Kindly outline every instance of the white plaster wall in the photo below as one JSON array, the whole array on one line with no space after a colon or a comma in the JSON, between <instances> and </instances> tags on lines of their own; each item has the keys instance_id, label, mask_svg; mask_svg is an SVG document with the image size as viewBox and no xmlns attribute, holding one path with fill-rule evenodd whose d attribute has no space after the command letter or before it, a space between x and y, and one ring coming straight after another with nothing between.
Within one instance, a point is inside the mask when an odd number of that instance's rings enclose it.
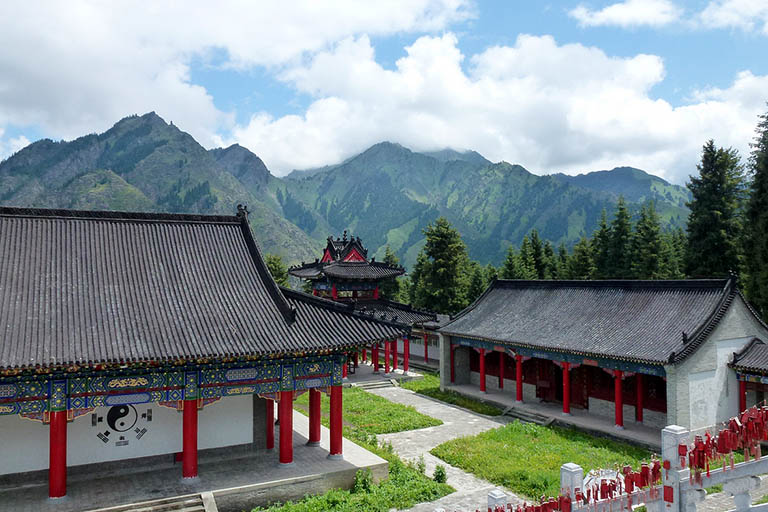
<instances>
[{"instance_id":1,"label":"white plaster wall","mask_svg":"<svg viewBox=\"0 0 768 512\"><path fill-rule=\"evenodd\" d=\"M99 408L67 424L67 465L72 466L84 464L174 453L182 451L182 414L176 410L152 404L133 405L128 421L122 428L130 427L122 433L108 426L108 407ZM19 416L0 416L0 474L5 474L48 469L49 427L39 422L25 419ZM198 413L198 449L204 449L251 443L253 438L253 411L251 394L224 398L207 406ZM98 436L109 431L106 442ZM151 422L146 414L151 410ZM136 417L132 416L135 408Z\"/></svg>"},{"instance_id":2,"label":"white plaster wall","mask_svg":"<svg viewBox=\"0 0 768 512\"><path fill-rule=\"evenodd\" d=\"M739 351L755 336L768 340L768 332L752 315L740 297L736 297L731 306L716 328L699 348L682 363L673 369L668 369L667 381L669 422L694 430L704 428L728 419L738 413L738 385L735 372L727 366L732 359L733 353Z\"/></svg>"},{"instance_id":3,"label":"white plaster wall","mask_svg":"<svg viewBox=\"0 0 768 512\"><path fill-rule=\"evenodd\" d=\"M252 395L241 395L224 398L205 407L199 412L198 421L199 449L215 448L240 444L247 444L253 442L253 400Z\"/></svg>"},{"instance_id":4,"label":"white plaster wall","mask_svg":"<svg viewBox=\"0 0 768 512\"><path fill-rule=\"evenodd\" d=\"M29 420L16 415L10 416L0 416L0 474L24 472L44 469L48 469L49 451L49 433L48 426L36 421Z\"/></svg>"}]
</instances>

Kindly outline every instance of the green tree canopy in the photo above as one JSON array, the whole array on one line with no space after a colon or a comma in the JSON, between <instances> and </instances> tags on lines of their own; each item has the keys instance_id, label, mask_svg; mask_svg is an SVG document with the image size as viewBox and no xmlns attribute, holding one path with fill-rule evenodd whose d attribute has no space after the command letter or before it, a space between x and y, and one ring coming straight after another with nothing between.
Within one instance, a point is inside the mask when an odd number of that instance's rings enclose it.
<instances>
[{"instance_id":1,"label":"green tree canopy","mask_svg":"<svg viewBox=\"0 0 768 512\"><path fill-rule=\"evenodd\" d=\"M271 254L266 254L266 264L272 276L279 286L289 287L289 278L287 266L283 263L282 259L279 255Z\"/></svg>"},{"instance_id":2,"label":"green tree canopy","mask_svg":"<svg viewBox=\"0 0 768 512\"><path fill-rule=\"evenodd\" d=\"M626 279L632 277L632 225L631 216L623 196L620 196L617 203L615 215L610 226L610 235L608 251L608 257L607 278L613 278Z\"/></svg>"},{"instance_id":3,"label":"green tree canopy","mask_svg":"<svg viewBox=\"0 0 768 512\"><path fill-rule=\"evenodd\" d=\"M746 287L749 299L762 315L763 319L768 320L768 113L760 116L749 162L749 170L751 175L750 194L746 209L747 226L745 240L745 266L747 274Z\"/></svg>"},{"instance_id":4,"label":"green tree canopy","mask_svg":"<svg viewBox=\"0 0 768 512\"><path fill-rule=\"evenodd\" d=\"M745 187L743 171L737 151L730 149L717 148L712 139L703 146L701 160L697 167L700 176L691 178L687 186L691 192L692 199L687 205L690 209L687 228L688 234L688 243L686 261L687 273L693 277L706 277L725 276L731 271L738 271L740 267L740 238L742 234L742 221L741 217Z\"/></svg>"},{"instance_id":5,"label":"green tree canopy","mask_svg":"<svg viewBox=\"0 0 768 512\"><path fill-rule=\"evenodd\" d=\"M401 285L400 281L396 278L384 280L380 285L379 290L380 296L385 299L394 300L396 301L400 299ZM389 245L387 245L385 250L384 263L393 266L400 266L399 258L396 255L391 249Z\"/></svg>"},{"instance_id":6,"label":"green tree canopy","mask_svg":"<svg viewBox=\"0 0 768 512\"><path fill-rule=\"evenodd\" d=\"M592 253L592 246L585 236L574 246L573 255L569 258L568 275L570 279L586 280L591 278L595 270Z\"/></svg>"}]
</instances>

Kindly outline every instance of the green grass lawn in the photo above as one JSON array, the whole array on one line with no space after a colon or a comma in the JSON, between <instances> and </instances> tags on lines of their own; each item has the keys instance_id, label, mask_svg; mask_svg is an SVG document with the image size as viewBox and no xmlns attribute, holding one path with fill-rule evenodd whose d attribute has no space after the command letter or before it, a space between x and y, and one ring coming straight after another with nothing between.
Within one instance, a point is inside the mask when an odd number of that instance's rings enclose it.
<instances>
[{"instance_id":1,"label":"green grass lawn","mask_svg":"<svg viewBox=\"0 0 768 512\"><path fill-rule=\"evenodd\" d=\"M413 407L395 403L376 395L367 392L359 388L351 387L343 389L343 436L356 442L368 442L372 435L405 431L441 425L442 421L420 413ZM329 399L325 394L321 394L321 421L324 426L329 426ZM308 415L309 405L309 394L305 393L295 401L294 408L303 414Z\"/></svg>"},{"instance_id":2,"label":"green grass lawn","mask_svg":"<svg viewBox=\"0 0 768 512\"><path fill-rule=\"evenodd\" d=\"M494 406L462 395L453 391L441 391L439 377L437 374L425 371L423 379L417 379L405 382L402 387L432 398L468 409L481 414L492 416L497 416L501 414L502 410Z\"/></svg>"},{"instance_id":3,"label":"green grass lawn","mask_svg":"<svg viewBox=\"0 0 768 512\"><path fill-rule=\"evenodd\" d=\"M308 496L299 501L273 505L267 508L257 508L253 512L386 512L393 508L406 509L419 503L436 500L455 491L450 485L437 483L420 472L412 464L406 464L394 454L390 445L380 446L375 439L376 434L389 433L441 425L441 421L419 413L415 408L395 403L357 388L344 388L343 393L344 436L385 459L389 462L389 479L375 485L358 475L358 481L352 490L332 490L318 496ZM296 399L294 407L305 415L308 411L308 393ZM329 414L329 399L324 394L321 404L323 425L328 426Z\"/></svg>"},{"instance_id":4,"label":"green grass lawn","mask_svg":"<svg viewBox=\"0 0 768 512\"><path fill-rule=\"evenodd\" d=\"M515 421L503 427L473 436L451 440L434 448L431 453L452 465L461 468L495 484L504 486L519 494L535 499L542 495L555 496L560 493L560 468L563 463L574 462L584 468L585 473L592 469L603 468L612 468L616 465L630 464L637 469L642 460L649 460L651 455L647 450L610 440L591 436L578 431L554 427L547 427Z\"/></svg>"}]
</instances>

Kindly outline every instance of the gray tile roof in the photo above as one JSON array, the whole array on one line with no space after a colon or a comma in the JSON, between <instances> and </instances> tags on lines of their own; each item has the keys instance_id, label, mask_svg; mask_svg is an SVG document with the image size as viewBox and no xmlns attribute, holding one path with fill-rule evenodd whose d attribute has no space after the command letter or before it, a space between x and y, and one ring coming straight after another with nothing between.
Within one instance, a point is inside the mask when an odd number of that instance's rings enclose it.
<instances>
[{"instance_id":1,"label":"gray tile roof","mask_svg":"<svg viewBox=\"0 0 768 512\"><path fill-rule=\"evenodd\" d=\"M335 261L326 263L317 262L289 268L289 273L294 276L305 279L318 277L322 275L335 279L364 280L370 280L374 281L391 278L404 274L404 269L400 267L392 267L384 263L378 262L344 262Z\"/></svg>"},{"instance_id":2,"label":"gray tile roof","mask_svg":"<svg viewBox=\"0 0 768 512\"><path fill-rule=\"evenodd\" d=\"M403 336L403 327L380 321L352 312L352 308L278 288L269 274L244 216L207 216L39 210L0 208L0 368L190 359L203 357L254 356L334 350L375 340Z\"/></svg>"},{"instance_id":3,"label":"gray tile roof","mask_svg":"<svg viewBox=\"0 0 768 512\"><path fill-rule=\"evenodd\" d=\"M409 305L393 301L382 299L370 300L358 301L356 304L356 310L364 312L371 313L377 318L385 319L410 326L427 322L433 322L437 321L437 314L431 312L418 310Z\"/></svg>"},{"instance_id":4,"label":"gray tile roof","mask_svg":"<svg viewBox=\"0 0 768 512\"><path fill-rule=\"evenodd\" d=\"M737 370L749 373L755 373L768 374L768 345L758 338L754 338L751 342L744 347L739 353L735 353L733 360L730 366Z\"/></svg>"},{"instance_id":5,"label":"gray tile roof","mask_svg":"<svg viewBox=\"0 0 768 512\"><path fill-rule=\"evenodd\" d=\"M494 282L477 301L440 329L445 334L591 356L655 363L681 360L694 351L722 317L734 298L740 296L733 280L627 281L500 281Z\"/></svg>"}]
</instances>

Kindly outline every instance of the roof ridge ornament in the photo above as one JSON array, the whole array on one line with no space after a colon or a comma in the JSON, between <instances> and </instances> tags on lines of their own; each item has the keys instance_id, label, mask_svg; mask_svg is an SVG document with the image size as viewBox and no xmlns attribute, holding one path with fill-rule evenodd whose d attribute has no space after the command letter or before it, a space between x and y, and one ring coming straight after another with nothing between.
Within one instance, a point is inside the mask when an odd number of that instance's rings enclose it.
<instances>
[{"instance_id":1,"label":"roof ridge ornament","mask_svg":"<svg viewBox=\"0 0 768 512\"><path fill-rule=\"evenodd\" d=\"M237 217L243 219L247 219L250 212L248 210L247 205L239 204L237 206Z\"/></svg>"}]
</instances>

